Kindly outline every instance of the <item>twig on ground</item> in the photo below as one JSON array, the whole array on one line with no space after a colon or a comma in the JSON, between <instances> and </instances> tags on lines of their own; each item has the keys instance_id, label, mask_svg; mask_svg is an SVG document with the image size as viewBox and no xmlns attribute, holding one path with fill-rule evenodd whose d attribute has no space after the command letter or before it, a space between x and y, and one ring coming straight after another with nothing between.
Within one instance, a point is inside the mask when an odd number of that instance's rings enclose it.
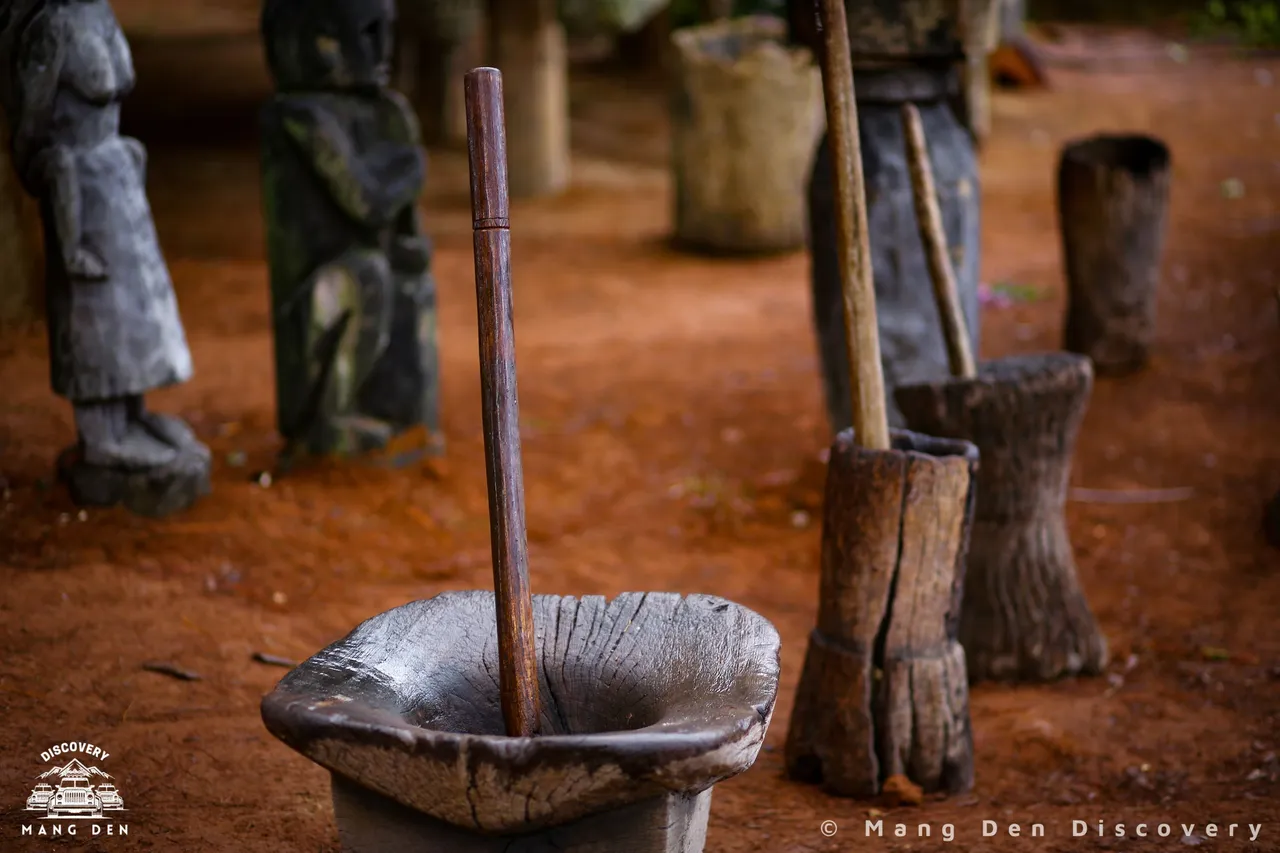
<instances>
[{"instance_id":1,"label":"twig on ground","mask_svg":"<svg viewBox=\"0 0 1280 853\"><path fill-rule=\"evenodd\" d=\"M296 661L283 657L260 652L254 652L252 656L253 661L267 665L283 667L292 669L298 665Z\"/></svg>"},{"instance_id":2,"label":"twig on ground","mask_svg":"<svg viewBox=\"0 0 1280 853\"><path fill-rule=\"evenodd\" d=\"M164 675L180 680L187 681L197 681L202 680L202 676L192 671L184 669L174 664L162 662L147 662L142 664L142 670Z\"/></svg>"}]
</instances>

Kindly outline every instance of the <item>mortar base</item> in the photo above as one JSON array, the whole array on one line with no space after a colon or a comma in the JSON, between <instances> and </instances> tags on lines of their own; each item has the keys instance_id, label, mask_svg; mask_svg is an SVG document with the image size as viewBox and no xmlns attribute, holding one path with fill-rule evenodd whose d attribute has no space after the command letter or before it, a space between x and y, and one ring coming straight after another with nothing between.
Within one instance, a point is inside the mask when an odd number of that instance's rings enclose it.
<instances>
[{"instance_id":1,"label":"mortar base","mask_svg":"<svg viewBox=\"0 0 1280 853\"><path fill-rule=\"evenodd\" d=\"M712 789L696 795L669 794L525 835L488 836L443 822L333 775L332 784L335 815L343 853L553 853L702 853L705 845Z\"/></svg>"}]
</instances>

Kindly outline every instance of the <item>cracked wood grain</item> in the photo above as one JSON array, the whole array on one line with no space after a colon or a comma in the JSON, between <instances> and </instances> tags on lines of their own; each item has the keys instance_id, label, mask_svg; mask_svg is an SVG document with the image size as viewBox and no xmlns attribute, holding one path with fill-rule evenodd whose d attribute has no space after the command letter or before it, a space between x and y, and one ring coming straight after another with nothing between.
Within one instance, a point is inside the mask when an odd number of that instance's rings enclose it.
<instances>
[{"instance_id":1,"label":"cracked wood grain","mask_svg":"<svg viewBox=\"0 0 1280 853\"><path fill-rule=\"evenodd\" d=\"M643 821L689 821L707 806L695 802L718 782L743 772L754 763L773 713L779 669L777 630L758 614L717 597L633 592L617 598L534 596L541 737L507 738L493 661L498 647L494 595L484 591L450 593L409 604L372 618L292 671L263 702L263 718L272 734L343 779L419 814L412 823L444 830L514 838L536 834L635 806L648 815ZM654 846L565 847L584 850L697 851L672 835L650 833Z\"/></svg>"},{"instance_id":2,"label":"cracked wood grain","mask_svg":"<svg viewBox=\"0 0 1280 853\"><path fill-rule=\"evenodd\" d=\"M978 455L972 444L895 431L893 451L873 451L857 447L846 430L832 448L825 498L818 620L809 642L786 745L786 764L791 777L815 783L840 796L874 797L887 777L903 773L927 791L961 792L973 784L973 761L965 657L957 638L967 542L973 507L972 478Z\"/></svg>"}]
</instances>

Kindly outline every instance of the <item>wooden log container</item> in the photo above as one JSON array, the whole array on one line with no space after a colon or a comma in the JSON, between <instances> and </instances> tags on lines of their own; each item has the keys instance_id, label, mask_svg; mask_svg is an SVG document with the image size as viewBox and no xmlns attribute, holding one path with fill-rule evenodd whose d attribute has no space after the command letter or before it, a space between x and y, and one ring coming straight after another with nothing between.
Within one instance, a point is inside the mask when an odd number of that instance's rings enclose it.
<instances>
[{"instance_id":1,"label":"wooden log container","mask_svg":"<svg viewBox=\"0 0 1280 853\"><path fill-rule=\"evenodd\" d=\"M1107 645L1079 583L1064 511L1073 451L1092 387L1093 377L1089 359L1069 352L1008 358L982 363L974 379L956 378L898 388L897 401L912 428L934 435L970 441L978 448L977 497L959 636L967 654L970 680L1045 681L1068 676L1100 673L1108 661Z\"/></svg>"},{"instance_id":2,"label":"wooden log container","mask_svg":"<svg viewBox=\"0 0 1280 853\"><path fill-rule=\"evenodd\" d=\"M786 744L786 765L792 778L821 784L836 796L875 797L886 777L903 773L926 791L960 792L973 785L973 758L965 653L957 639L968 533L973 504L972 477L979 456L973 445L894 430L891 451L873 451L856 446L851 430L839 434L832 449L825 493L818 620L810 638Z\"/></svg>"},{"instance_id":3,"label":"wooden log container","mask_svg":"<svg viewBox=\"0 0 1280 853\"><path fill-rule=\"evenodd\" d=\"M806 230L805 189L824 124L821 74L809 50L785 44L786 28L782 22L768 17L751 17L678 30L672 36L676 56L672 101L675 241L690 250L743 254L788 251L804 246Z\"/></svg>"},{"instance_id":4,"label":"wooden log container","mask_svg":"<svg viewBox=\"0 0 1280 853\"><path fill-rule=\"evenodd\" d=\"M971 540L960 636L968 655L970 678L1041 680L1100 671L1107 659L1106 645L1079 586L1064 514L1072 452L1092 386L1092 368L1087 357L1066 353L1010 358L984 364L979 372L968 341L941 224L923 128L916 108L906 105L903 114L918 226L926 248L953 377L898 387L896 402L913 430L972 442L980 451L976 515Z\"/></svg>"},{"instance_id":5,"label":"wooden log container","mask_svg":"<svg viewBox=\"0 0 1280 853\"><path fill-rule=\"evenodd\" d=\"M1067 280L1068 298L1064 335L1064 349L1091 357L1098 375L1124 375L1141 369L1148 362L1156 321L1156 298L1169 202L1171 155L1165 143L1144 135L1100 135L1067 144L1060 157L1058 171L1058 208Z\"/></svg>"}]
</instances>

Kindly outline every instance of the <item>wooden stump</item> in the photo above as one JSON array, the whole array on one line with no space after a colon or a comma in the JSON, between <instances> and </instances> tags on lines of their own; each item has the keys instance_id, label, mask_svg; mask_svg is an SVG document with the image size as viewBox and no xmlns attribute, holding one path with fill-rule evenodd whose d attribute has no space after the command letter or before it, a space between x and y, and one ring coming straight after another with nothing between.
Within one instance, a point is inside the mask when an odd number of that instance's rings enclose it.
<instances>
[{"instance_id":1,"label":"wooden stump","mask_svg":"<svg viewBox=\"0 0 1280 853\"><path fill-rule=\"evenodd\" d=\"M43 316L43 274L40 215L37 203L26 194L12 165L10 153L10 140L8 128L0 116L0 257L5 260L0 266L0 326L26 324Z\"/></svg>"},{"instance_id":2,"label":"wooden stump","mask_svg":"<svg viewBox=\"0 0 1280 853\"><path fill-rule=\"evenodd\" d=\"M676 242L689 249L733 253L788 251L805 245L805 187L824 122L821 74L808 49L785 46L786 27L779 19L760 17L726 21L677 31L671 38L676 49L673 102L674 229Z\"/></svg>"},{"instance_id":3,"label":"wooden stump","mask_svg":"<svg viewBox=\"0 0 1280 853\"><path fill-rule=\"evenodd\" d=\"M1140 135L1102 135L1068 144L1061 155L1058 172L1058 205L1068 289L1064 342L1065 350L1090 356L1099 375L1120 375L1133 372L1146 365L1155 325L1156 293L1165 234L1170 185L1170 151L1160 140Z\"/></svg>"},{"instance_id":4,"label":"wooden stump","mask_svg":"<svg viewBox=\"0 0 1280 853\"><path fill-rule=\"evenodd\" d=\"M749 769L759 752L774 708L779 670L779 638L772 624L744 607L710 596L631 592L608 602L601 597L533 596L541 712L536 737L506 737L497 677L498 638L492 592L452 592L383 612L293 670L262 703L263 718L272 734L334 774L335 813L346 853L565 851L576 853L701 853L713 785Z\"/></svg>"},{"instance_id":5,"label":"wooden stump","mask_svg":"<svg viewBox=\"0 0 1280 853\"><path fill-rule=\"evenodd\" d=\"M1079 584L1064 515L1073 450L1092 387L1093 373L1088 359L1068 352L1003 359L981 365L975 380L955 379L898 388L897 401L912 429L975 443L982 459L977 474L977 503L969 550L968 571L960 623L960 640L966 651L971 679L1043 681L1071 675L1100 673L1107 663L1107 645Z\"/></svg>"},{"instance_id":6,"label":"wooden stump","mask_svg":"<svg viewBox=\"0 0 1280 853\"><path fill-rule=\"evenodd\" d=\"M568 80L568 56L564 30L557 19L553 0L489 0L490 49L493 55L493 65L502 71L506 96L509 175L511 197L522 198L555 195L567 188L570 178L570 158Z\"/></svg>"},{"instance_id":7,"label":"wooden stump","mask_svg":"<svg viewBox=\"0 0 1280 853\"><path fill-rule=\"evenodd\" d=\"M963 791L973 784L973 763L965 653L957 639L959 609L963 591L966 543L973 506L972 475L979 456L972 444L895 431L892 451L869 451L855 446L851 429L838 435L832 449L826 487L818 623L811 635L786 744L786 764L791 777L821 784L840 796L873 797L887 777L902 773L926 791Z\"/></svg>"}]
</instances>

